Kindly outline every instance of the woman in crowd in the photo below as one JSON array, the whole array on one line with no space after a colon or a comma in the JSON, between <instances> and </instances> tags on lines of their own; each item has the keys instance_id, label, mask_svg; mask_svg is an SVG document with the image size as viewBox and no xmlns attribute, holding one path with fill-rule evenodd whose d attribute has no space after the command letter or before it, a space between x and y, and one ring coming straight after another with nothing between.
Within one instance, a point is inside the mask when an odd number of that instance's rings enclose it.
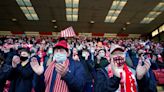
<instances>
[{"instance_id":1,"label":"woman in crowd","mask_svg":"<svg viewBox=\"0 0 164 92\"><path fill-rule=\"evenodd\" d=\"M10 75L10 78L9 78L11 81L9 92L28 92L32 91L33 84L32 83L33 77L35 70L33 70L33 67L37 67L33 64L36 62L37 62L33 57L31 60L30 55L30 54L29 50L25 49L23 49L20 51L20 55L18 56L14 56L12 60L12 71Z\"/></svg>"},{"instance_id":2,"label":"woman in crowd","mask_svg":"<svg viewBox=\"0 0 164 92\"><path fill-rule=\"evenodd\" d=\"M94 77L95 77L94 74L95 76L94 64L93 60L91 58L91 54L88 49L83 49L81 52L80 61L82 64L85 70L86 74L85 79L86 77L86 82L85 89L86 91L84 92L93 92L94 87L93 89Z\"/></svg>"}]
</instances>

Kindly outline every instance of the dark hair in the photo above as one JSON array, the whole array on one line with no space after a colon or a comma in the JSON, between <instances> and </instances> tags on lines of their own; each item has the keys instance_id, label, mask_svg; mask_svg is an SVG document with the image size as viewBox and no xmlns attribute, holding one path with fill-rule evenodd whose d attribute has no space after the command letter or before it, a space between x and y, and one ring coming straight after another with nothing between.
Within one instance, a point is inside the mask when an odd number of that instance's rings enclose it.
<instances>
[{"instance_id":1,"label":"dark hair","mask_svg":"<svg viewBox=\"0 0 164 92\"><path fill-rule=\"evenodd\" d=\"M31 54L29 50L25 48L23 48L20 50L20 54L22 52L28 52L26 53Z\"/></svg>"},{"instance_id":2,"label":"dark hair","mask_svg":"<svg viewBox=\"0 0 164 92\"><path fill-rule=\"evenodd\" d=\"M62 46L56 46L58 47L53 47L53 51L56 49L65 49L67 53L68 51L68 49L66 48L60 47Z\"/></svg>"},{"instance_id":3,"label":"dark hair","mask_svg":"<svg viewBox=\"0 0 164 92\"><path fill-rule=\"evenodd\" d=\"M97 51L99 52L98 53L102 50L106 53L106 50L105 49L101 49Z\"/></svg>"},{"instance_id":4,"label":"dark hair","mask_svg":"<svg viewBox=\"0 0 164 92\"><path fill-rule=\"evenodd\" d=\"M64 37L60 37L59 40L60 41L65 40L67 43L67 41Z\"/></svg>"},{"instance_id":5,"label":"dark hair","mask_svg":"<svg viewBox=\"0 0 164 92\"><path fill-rule=\"evenodd\" d=\"M89 53L89 50L85 48L81 50L84 51L85 51Z\"/></svg>"}]
</instances>

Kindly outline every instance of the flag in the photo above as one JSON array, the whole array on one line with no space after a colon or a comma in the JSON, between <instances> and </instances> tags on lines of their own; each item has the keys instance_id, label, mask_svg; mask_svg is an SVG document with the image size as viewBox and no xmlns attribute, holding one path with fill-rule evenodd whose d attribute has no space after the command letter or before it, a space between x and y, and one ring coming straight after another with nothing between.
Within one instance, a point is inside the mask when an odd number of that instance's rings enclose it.
<instances>
[{"instance_id":1,"label":"flag","mask_svg":"<svg viewBox=\"0 0 164 92\"><path fill-rule=\"evenodd\" d=\"M63 37L75 37L76 35L74 31L72 26L67 28L63 30L62 29L60 36Z\"/></svg>"}]
</instances>

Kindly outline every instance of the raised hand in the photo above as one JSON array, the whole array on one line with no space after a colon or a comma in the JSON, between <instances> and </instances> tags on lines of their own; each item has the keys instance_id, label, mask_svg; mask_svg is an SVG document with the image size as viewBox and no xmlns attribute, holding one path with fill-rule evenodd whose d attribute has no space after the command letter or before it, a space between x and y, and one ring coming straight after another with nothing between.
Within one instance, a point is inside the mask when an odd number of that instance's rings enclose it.
<instances>
[{"instance_id":1,"label":"raised hand","mask_svg":"<svg viewBox=\"0 0 164 92\"><path fill-rule=\"evenodd\" d=\"M79 57L77 56L79 55L73 55L73 59L76 61L80 61Z\"/></svg>"},{"instance_id":2,"label":"raised hand","mask_svg":"<svg viewBox=\"0 0 164 92\"><path fill-rule=\"evenodd\" d=\"M86 53L85 60L88 60L89 54L90 53Z\"/></svg>"},{"instance_id":3,"label":"raised hand","mask_svg":"<svg viewBox=\"0 0 164 92\"><path fill-rule=\"evenodd\" d=\"M66 74L68 70L68 65L67 67L65 63L56 63L55 65L55 69L62 77L66 75L64 74Z\"/></svg>"},{"instance_id":4,"label":"raised hand","mask_svg":"<svg viewBox=\"0 0 164 92\"><path fill-rule=\"evenodd\" d=\"M15 55L12 59L12 67L14 68L18 67L17 66L20 62L20 57Z\"/></svg>"},{"instance_id":5,"label":"raised hand","mask_svg":"<svg viewBox=\"0 0 164 92\"><path fill-rule=\"evenodd\" d=\"M101 58L98 54L97 56L97 60L100 60Z\"/></svg>"},{"instance_id":6,"label":"raised hand","mask_svg":"<svg viewBox=\"0 0 164 92\"><path fill-rule=\"evenodd\" d=\"M144 61L144 65L142 65L142 60L140 59L139 61L136 69L137 79L140 79L138 80L142 79L143 76L147 73L150 68L151 64L149 59L147 59Z\"/></svg>"},{"instance_id":7,"label":"raised hand","mask_svg":"<svg viewBox=\"0 0 164 92\"><path fill-rule=\"evenodd\" d=\"M43 65L39 65L39 63L37 59L38 58L33 57L31 60L30 64L33 70L36 74L40 75L44 72L44 68Z\"/></svg>"}]
</instances>

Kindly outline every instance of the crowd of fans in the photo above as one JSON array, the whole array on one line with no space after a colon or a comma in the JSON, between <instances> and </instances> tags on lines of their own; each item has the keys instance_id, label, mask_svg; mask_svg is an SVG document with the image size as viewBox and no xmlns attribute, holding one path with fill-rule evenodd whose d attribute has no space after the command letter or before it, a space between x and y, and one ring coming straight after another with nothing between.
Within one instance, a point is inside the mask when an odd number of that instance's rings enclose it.
<instances>
[{"instance_id":1,"label":"crowd of fans","mask_svg":"<svg viewBox=\"0 0 164 92\"><path fill-rule=\"evenodd\" d=\"M62 38L55 39L52 37L27 37L1 36L0 39L0 92L157 92L157 82L153 71L158 69L163 70L164 68L164 42L154 42L149 40L135 39L121 39L112 38L84 37Z\"/></svg>"}]
</instances>

